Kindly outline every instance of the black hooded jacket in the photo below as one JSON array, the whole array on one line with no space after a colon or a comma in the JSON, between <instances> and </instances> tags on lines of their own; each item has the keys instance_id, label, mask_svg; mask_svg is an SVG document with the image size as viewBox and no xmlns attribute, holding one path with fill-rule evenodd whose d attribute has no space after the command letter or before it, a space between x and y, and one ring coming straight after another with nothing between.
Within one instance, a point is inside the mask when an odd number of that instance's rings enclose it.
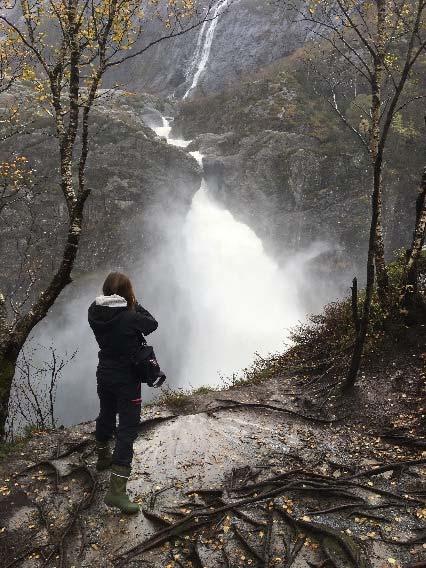
<instances>
[{"instance_id":1,"label":"black hooded jacket","mask_svg":"<svg viewBox=\"0 0 426 568\"><path fill-rule=\"evenodd\" d=\"M140 347L144 337L157 329L158 324L154 317L137 303L134 310L128 310L126 301L120 296L114 295L112 296L100 296L90 306L88 312L88 319L90 326L93 331L100 349L99 353L98 380L104 376L113 377L119 379L121 375L133 376L132 357Z\"/></svg>"}]
</instances>

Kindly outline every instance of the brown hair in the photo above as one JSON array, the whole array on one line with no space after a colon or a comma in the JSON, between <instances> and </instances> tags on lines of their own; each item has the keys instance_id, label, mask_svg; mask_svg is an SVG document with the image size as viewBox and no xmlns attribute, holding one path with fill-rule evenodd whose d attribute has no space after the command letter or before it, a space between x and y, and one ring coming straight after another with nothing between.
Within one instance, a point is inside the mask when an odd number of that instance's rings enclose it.
<instances>
[{"instance_id":1,"label":"brown hair","mask_svg":"<svg viewBox=\"0 0 426 568\"><path fill-rule=\"evenodd\" d=\"M129 278L125 275L119 272L111 272L107 277L103 285L102 291L105 296L109 296L115 294L123 297L127 302L128 309L132 309L136 303L135 295L132 284Z\"/></svg>"}]
</instances>

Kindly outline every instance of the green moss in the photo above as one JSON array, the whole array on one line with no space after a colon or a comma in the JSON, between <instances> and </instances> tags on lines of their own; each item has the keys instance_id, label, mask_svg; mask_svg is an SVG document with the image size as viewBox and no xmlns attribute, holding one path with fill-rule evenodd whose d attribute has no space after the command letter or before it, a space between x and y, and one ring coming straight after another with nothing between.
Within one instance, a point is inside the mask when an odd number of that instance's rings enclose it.
<instances>
[{"instance_id":1,"label":"green moss","mask_svg":"<svg viewBox=\"0 0 426 568\"><path fill-rule=\"evenodd\" d=\"M206 385L199 387L192 391L192 394L195 395L203 395L208 394L218 389L216 389L213 387Z\"/></svg>"},{"instance_id":2,"label":"green moss","mask_svg":"<svg viewBox=\"0 0 426 568\"><path fill-rule=\"evenodd\" d=\"M169 388L161 394L159 398L155 400L155 404L163 405L168 407L172 409L181 409L187 405L193 392L189 389L181 389L183 388L173 389Z\"/></svg>"}]
</instances>

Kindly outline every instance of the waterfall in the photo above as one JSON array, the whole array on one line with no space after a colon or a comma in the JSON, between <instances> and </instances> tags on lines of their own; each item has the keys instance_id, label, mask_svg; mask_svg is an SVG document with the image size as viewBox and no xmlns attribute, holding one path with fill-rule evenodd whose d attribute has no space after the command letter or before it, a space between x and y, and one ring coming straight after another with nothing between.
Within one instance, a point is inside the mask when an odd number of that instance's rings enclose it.
<instances>
[{"instance_id":1,"label":"waterfall","mask_svg":"<svg viewBox=\"0 0 426 568\"><path fill-rule=\"evenodd\" d=\"M174 139L170 137L171 130L172 128L170 124L171 119L162 116L163 124L161 127L157 127L153 128L154 132L159 136L166 139L169 144L179 147L184 148L188 146L192 141L186 141L182 139Z\"/></svg>"},{"instance_id":2,"label":"waterfall","mask_svg":"<svg viewBox=\"0 0 426 568\"><path fill-rule=\"evenodd\" d=\"M191 73L193 73L191 85L183 96L183 100L185 100L198 84L199 80L207 65L209 58L216 28L221 10L226 8L230 1L231 0L218 0L218 1L213 11L212 20L204 22L198 35L196 49L193 57L188 69L187 78L189 81Z\"/></svg>"},{"instance_id":3,"label":"waterfall","mask_svg":"<svg viewBox=\"0 0 426 568\"><path fill-rule=\"evenodd\" d=\"M305 310L299 292L300 283L306 280L306 265L316 253L312 251L296 254L285 266L281 266L267 254L261 241L252 229L238 220L216 200L204 179L200 189L195 195L189 212L180 225L172 228L173 223L168 216L163 224L166 232L172 230L169 244L159 250L149 264L141 265L139 282L148 305L159 319L160 325L156 333L155 344L160 360L171 380L171 384L184 387L218 383L219 374L229 375L250 364L256 353L265 356L272 352L281 351L288 336L288 328L303 318ZM189 145L189 141L170 139L170 123L166 120L163 127L153 129L171 144L181 147ZM199 151L190 153L202 167L202 155Z\"/></svg>"},{"instance_id":4,"label":"waterfall","mask_svg":"<svg viewBox=\"0 0 426 568\"><path fill-rule=\"evenodd\" d=\"M256 353L263 357L272 352L282 351L288 336L288 329L304 318L308 309L305 294L307 287L315 293L315 305L308 308L317 310L333 293L328 282L325 294L318 281L310 282L309 263L322 252L316 245L307 250L300 250L284 264L280 264L266 252L260 239L250 227L239 221L217 201L210 191L204 179L187 213L182 213L179 196L175 204L172 197L153 212L152 223L158 237L158 246L147 255L141 252L140 260L129 269L138 298L159 320L159 329L149 338L168 377L168 385L184 387L219 384L220 375L229 376L250 365ZM35 354L37 365L46 360L46 348L53 343L61 357L78 349L78 356L65 368L59 385L56 410L60 423L71 424L94 417L98 404L94 377L97 363L97 346L87 322L87 308L98 293L105 270L78 279L67 288L46 317L34 330L35 347L44 345ZM191 141L170 138L170 119L164 118L162 126L153 130L170 144L184 149ZM202 167L202 153L195 151L190 153ZM144 388L145 401L154 394ZM37 388L46 389L47 383L40 383Z\"/></svg>"}]
</instances>

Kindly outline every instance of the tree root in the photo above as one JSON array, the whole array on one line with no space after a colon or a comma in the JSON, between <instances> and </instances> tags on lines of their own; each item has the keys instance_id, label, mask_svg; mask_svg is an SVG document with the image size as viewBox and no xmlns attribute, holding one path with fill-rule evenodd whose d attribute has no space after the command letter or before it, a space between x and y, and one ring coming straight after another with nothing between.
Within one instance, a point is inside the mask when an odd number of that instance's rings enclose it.
<instances>
[{"instance_id":1,"label":"tree root","mask_svg":"<svg viewBox=\"0 0 426 568\"><path fill-rule=\"evenodd\" d=\"M75 508L68 522L65 527L61 532L56 542L53 549L47 557L43 565L45 568L49 563L58 551L60 556L59 563L59 568L61 568L64 564L65 548L65 540L69 533L73 528L77 522L81 513L85 510L89 508L93 501L97 487L97 480L87 466L80 466L72 473L74 474L78 469L86 473L90 479L91 485L89 494L80 501Z\"/></svg>"},{"instance_id":2,"label":"tree root","mask_svg":"<svg viewBox=\"0 0 426 568\"><path fill-rule=\"evenodd\" d=\"M115 565L124 566L134 557L184 535L196 536L201 528L216 526L215 531L222 524L225 516L230 511L242 521L257 528L266 528L266 536L261 553L249 542L240 527L233 523L232 528L233 533L240 544L261 566L266 566L271 543L272 523L271 505L276 514L294 529L314 534L319 541L329 564L342 568L363 568L367 566L361 550L352 537L322 524L311 522L309 518L292 515L274 500L292 493L315 493L319 498L350 499L349 503L338 503L332 507L308 512L311 516L327 514L350 509L350 516L357 515L390 522L386 517L380 517L369 512L371 510L417 503L422 500L381 489L356 481L360 477L370 477L400 467L407 467L424 464L425 460L407 460L409 461L386 464L337 480L332 477L296 469L278 474L258 483L248 483L244 486L229 487L229 483L222 488L218 487L196 490L187 493L202 496L207 503L204 508L195 510L175 522L166 522L155 513L149 512L153 520L162 522L163 528L115 559ZM272 502L265 510L269 514L268 521L255 519L242 510L255 503L259 503ZM378 505L368 505L364 498L352 493L353 488L377 494L388 498L388 502ZM245 495L231 502L223 499L223 494L238 495L247 491L251 492L258 491L255 495ZM422 542L422 537L403 544L413 544ZM299 538L293 548L293 553L302 544ZM286 542L287 554L291 559L292 550ZM192 507L196 503L188 503ZM395 540L389 544L397 544Z\"/></svg>"},{"instance_id":3,"label":"tree root","mask_svg":"<svg viewBox=\"0 0 426 568\"><path fill-rule=\"evenodd\" d=\"M405 446L410 446L415 448L422 449L426 448L426 440L423 438L419 438L412 436L407 435L404 429L394 429L390 430L386 430L382 432L378 433L378 435L389 443L396 445Z\"/></svg>"},{"instance_id":4,"label":"tree root","mask_svg":"<svg viewBox=\"0 0 426 568\"><path fill-rule=\"evenodd\" d=\"M236 400L216 398L215 401L222 403L227 403L227 405L212 408L211 411L214 412L221 410L227 410L235 408L257 408L264 409L286 413L304 420L321 424L332 424L343 420L344 418L329 419L316 417L317 416L310 416L303 414L291 409L287 409L282 407L265 403L257 403L241 402Z\"/></svg>"},{"instance_id":5,"label":"tree root","mask_svg":"<svg viewBox=\"0 0 426 568\"><path fill-rule=\"evenodd\" d=\"M152 509L155 507L156 501L159 495L175 487L172 485L171 485L164 488L158 490L152 493L151 494L150 499L149 508Z\"/></svg>"},{"instance_id":6,"label":"tree root","mask_svg":"<svg viewBox=\"0 0 426 568\"><path fill-rule=\"evenodd\" d=\"M389 519L385 517L373 514L365 511L355 510L348 515L351 516L363 517L377 521L381 523L390 523L393 522Z\"/></svg>"},{"instance_id":7,"label":"tree root","mask_svg":"<svg viewBox=\"0 0 426 568\"><path fill-rule=\"evenodd\" d=\"M211 508L191 513L181 520L174 523L169 527L159 531L141 543L131 548L123 555L117 559L117 566L121 566L131 558L161 545L167 542L172 538L178 537L189 532L192 532L203 526L210 524L212 519L216 518L221 514L231 510L234 508L272 498L281 495L285 490L287 486L283 486L276 489L265 492L255 497L245 498L238 501L215 508Z\"/></svg>"},{"instance_id":8,"label":"tree root","mask_svg":"<svg viewBox=\"0 0 426 568\"><path fill-rule=\"evenodd\" d=\"M350 480L355 479L361 477L369 477L380 474L385 472L403 468L417 465L421 465L426 464L426 459L412 459L414 460L409 460L391 463L376 467L366 470L362 471L348 477L344 477L345 480Z\"/></svg>"},{"instance_id":9,"label":"tree root","mask_svg":"<svg viewBox=\"0 0 426 568\"><path fill-rule=\"evenodd\" d=\"M340 505L326 509L321 510L309 511L307 514L310 516L316 516L328 514L339 511L344 510L358 506L359 506L359 502L357 501L358 502Z\"/></svg>"},{"instance_id":10,"label":"tree root","mask_svg":"<svg viewBox=\"0 0 426 568\"><path fill-rule=\"evenodd\" d=\"M382 538L381 540L389 544L401 546L412 546L418 544L425 544L426 542L426 532L425 532L419 536L412 539L406 541L394 540L386 538L383 534L381 534Z\"/></svg>"},{"instance_id":11,"label":"tree root","mask_svg":"<svg viewBox=\"0 0 426 568\"><path fill-rule=\"evenodd\" d=\"M235 507L230 510L234 513L234 515L249 524L257 528L264 528L268 526L268 523L254 519L245 513L239 510L239 509Z\"/></svg>"},{"instance_id":12,"label":"tree root","mask_svg":"<svg viewBox=\"0 0 426 568\"><path fill-rule=\"evenodd\" d=\"M65 546L66 538L74 527L79 521L81 513L91 505L95 496L97 488L97 480L89 468L84 465L80 465L72 471L72 475L79 471L84 473L90 480L90 487L89 491L74 508L67 523L57 536L54 536L49 527L49 523L46 517L43 509L40 503L34 502L34 505L38 510L42 524L46 529L50 537L50 542L39 546L33 546L29 548L18 557L13 558L4 568L11 568L27 558L32 554L39 551L43 557L43 567L47 567L54 557L59 555L59 561L55 561L55 566L63 568L65 560ZM44 551L50 549L49 553L45 556Z\"/></svg>"},{"instance_id":13,"label":"tree root","mask_svg":"<svg viewBox=\"0 0 426 568\"><path fill-rule=\"evenodd\" d=\"M267 528L263 549L262 558L263 556L263 563L262 565L266 568L268 568L270 564L271 550L272 543L273 521L274 521L273 516L273 512L271 508L268 515Z\"/></svg>"},{"instance_id":14,"label":"tree root","mask_svg":"<svg viewBox=\"0 0 426 568\"><path fill-rule=\"evenodd\" d=\"M264 559L262 555L250 544L243 534L236 525L232 525L232 529L238 541L242 544L244 549L255 559L256 559L262 567L264 564Z\"/></svg>"},{"instance_id":15,"label":"tree root","mask_svg":"<svg viewBox=\"0 0 426 568\"><path fill-rule=\"evenodd\" d=\"M16 478L21 476L35 469L43 467L48 467L54 469L57 475L59 473L54 463L54 461L67 457L72 454L82 449L91 444L93 444L93 440L89 439L84 439L84 440L72 446L68 449L62 453L55 452L55 455L50 458L42 460L30 465L15 473L13 477Z\"/></svg>"},{"instance_id":16,"label":"tree root","mask_svg":"<svg viewBox=\"0 0 426 568\"><path fill-rule=\"evenodd\" d=\"M327 547L329 549L338 550L339 553L343 552L347 559L352 563L348 566L355 568L363 568L365 565L361 557L355 542L349 536L344 536L337 531L326 526L294 518L284 509L274 503L274 509L286 520L309 532L319 534L322 538L322 545ZM337 542L339 546L335 547Z\"/></svg>"},{"instance_id":17,"label":"tree root","mask_svg":"<svg viewBox=\"0 0 426 568\"><path fill-rule=\"evenodd\" d=\"M146 518L154 523L163 527L169 527L172 525L172 521L169 520L157 514L150 510L144 509L142 509L142 513Z\"/></svg>"},{"instance_id":18,"label":"tree root","mask_svg":"<svg viewBox=\"0 0 426 568\"><path fill-rule=\"evenodd\" d=\"M408 503L415 504L425 504L426 500L418 498L410 497L406 497L396 493L371 486L363 484L354 483L350 483L347 485L360 488L370 492L375 493L379 495L384 496Z\"/></svg>"},{"instance_id":19,"label":"tree root","mask_svg":"<svg viewBox=\"0 0 426 568\"><path fill-rule=\"evenodd\" d=\"M295 544L290 552L286 568L290 568L297 558L306 541L306 536L304 535L300 535L297 540Z\"/></svg>"}]
</instances>

